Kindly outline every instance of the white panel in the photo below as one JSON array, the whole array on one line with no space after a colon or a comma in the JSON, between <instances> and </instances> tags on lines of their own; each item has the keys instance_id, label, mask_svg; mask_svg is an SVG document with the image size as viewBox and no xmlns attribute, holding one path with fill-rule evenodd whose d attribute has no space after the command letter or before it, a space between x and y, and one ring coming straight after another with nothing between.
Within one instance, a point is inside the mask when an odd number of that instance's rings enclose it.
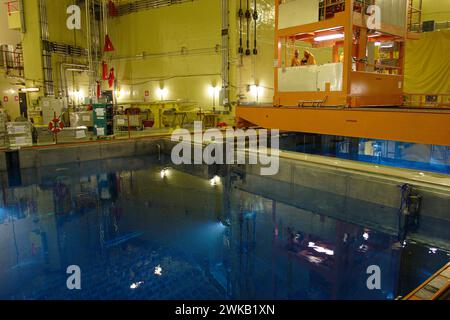
<instances>
[{"instance_id":1,"label":"white panel","mask_svg":"<svg viewBox=\"0 0 450 320\"><path fill-rule=\"evenodd\" d=\"M319 18L319 0L293 0L279 5L279 24L278 28L280 29L317 22Z\"/></svg>"},{"instance_id":2,"label":"white panel","mask_svg":"<svg viewBox=\"0 0 450 320\"><path fill-rule=\"evenodd\" d=\"M313 65L314 66L307 66L291 67L283 69L281 68L278 69L278 88L280 92L292 92L313 91L317 91L317 66Z\"/></svg>"},{"instance_id":3,"label":"white panel","mask_svg":"<svg viewBox=\"0 0 450 320\"><path fill-rule=\"evenodd\" d=\"M342 91L343 73L343 63L329 63L331 64L326 64L318 66L318 75L317 79L318 89L321 91L325 91L325 83L328 82L330 83L330 91Z\"/></svg>"},{"instance_id":4,"label":"white panel","mask_svg":"<svg viewBox=\"0 0 450 320\"><path fill-rule=\"evenodd\" d=\"M407 10L406 8L407 4L407 0L376 0L375 4L381 7L381 21L384 23L398 26L402 27L406 26L406 14Z\"/></svg>"},{"instance_id":5,"label":"white panel","mask_svg":"<svg viewBox=\"0 0 450 320\"><path fill-rule=\"evenodd\" d=\"M331 91L342 91L343 73L343 63L331 63L331 64L304 66L285 68L283 71L282 67L278 69L278 90L281 92L306 92L325 91L325 83L330 82Z\"/></svg>"}]
</instances>

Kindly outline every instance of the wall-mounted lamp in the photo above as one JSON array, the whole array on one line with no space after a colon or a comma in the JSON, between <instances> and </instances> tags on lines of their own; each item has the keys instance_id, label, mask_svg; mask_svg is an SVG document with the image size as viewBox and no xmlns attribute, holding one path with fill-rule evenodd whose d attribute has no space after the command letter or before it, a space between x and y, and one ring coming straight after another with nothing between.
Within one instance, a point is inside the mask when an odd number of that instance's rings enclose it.
<instances>
[{"instance_id":1,"label":"wall-mounted lamp","mask_svg":"<svg viewBox=\"0 0 450 320\"><path fill-rule=\"evenodd\" d=\"M220 87L216 86L209 86L208 89L208 93L213 100L213 107L215 107L215 103L216 97L220 92Z\"/></svg>"},{"instance_id":2,"label":"wall-mounted lamp","mask_svg":"<svg viewBox=\"0 0 450 320\"><path fill-rule=\"evenodd\" d=\"M263 94L264 90L265 89L261 86L257 85L250 85L249 89L251 93L255 98L256 102L259 102L259 96Z\"/></svg>"},{"instance_id":3,"label":"wall-mounted lamp","mask_svg":"<svg viewBox=\"0 0 450 320\"><path fill-rule=\"evenodd\" d=\"M158 97L160 97L160 100L163 101L164 101L168 94L168 89L163 87L162 88L158 88L156 91Z\"/></svg>"}]
</instances>

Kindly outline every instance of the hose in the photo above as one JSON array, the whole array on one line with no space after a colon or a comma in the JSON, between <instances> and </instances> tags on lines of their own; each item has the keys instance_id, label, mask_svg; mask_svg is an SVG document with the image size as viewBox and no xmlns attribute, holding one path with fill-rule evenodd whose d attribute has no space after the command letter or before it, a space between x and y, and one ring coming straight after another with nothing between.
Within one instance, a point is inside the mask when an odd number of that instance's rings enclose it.
<instances>
[{"instance_id":1,"label":"hose","mask_svg":"<svg viewBox=\"0 0 450 320\"><path fill-rule=\"evenodd\" d=\"M257 0L254 0L253 21L254 19L254 43L253 54L256 55L258 54L257 45L257 22L258 18L257 5Z\"/></svg>"},{"instance_id":2,"label":"hose","mask_svg":"<svg viewBox=\"0 0 450 320\"><path fill-rule=\"evenodd\" d=\"M246 20L247 24L247 34L246 47L246 51L245 53L248 57L251 53L250 46L250 21L252 16L250 10L250 5L249 0L247 0L247 9L245 13Z\"/></svg>"},{"instance_id":3,"label":"hose","mask_svg":"<svg viewBox=\"0 0 450 320\"><path fill-rule=\"evenodd\" d=\"M243 21L244 13L242 7L242 0L240 0L240 7L238 12L239 20L240 36L239 43L240 43L239 48L238 50L239 54L243 54L244 51L243 46Z\"/></svg>"}]
</instances>

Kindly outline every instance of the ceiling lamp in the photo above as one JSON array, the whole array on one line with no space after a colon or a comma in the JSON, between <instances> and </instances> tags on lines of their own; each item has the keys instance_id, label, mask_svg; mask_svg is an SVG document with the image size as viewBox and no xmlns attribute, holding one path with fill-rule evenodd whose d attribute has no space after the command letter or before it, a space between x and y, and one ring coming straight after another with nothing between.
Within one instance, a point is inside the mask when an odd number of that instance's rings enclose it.
<instances>
[{"instance_id":1,"label":"ceiling lamp","mask_svg":"<svg viewBox=\"0 0 450 320\"><path fill-rule=\"evenodd\" d=\"M337 33L339 34L332 34L328 35L318 36L314 38L314 41L320 42L322 41L333 40L340 39L344 38L344 34Z\"/></svg>"}]
</instances>

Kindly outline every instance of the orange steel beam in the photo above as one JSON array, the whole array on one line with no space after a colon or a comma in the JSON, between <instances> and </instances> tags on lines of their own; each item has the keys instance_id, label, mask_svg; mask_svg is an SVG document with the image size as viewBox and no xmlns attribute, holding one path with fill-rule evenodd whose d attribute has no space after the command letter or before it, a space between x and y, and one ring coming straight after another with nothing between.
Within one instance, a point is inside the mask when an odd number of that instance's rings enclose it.
<instances>
[{"instance_id":1,"label":"orange steel beam","mask_svg":"<svg viewBox=\"0 0 450 320\"><path fill-rule=\"evenodd\" d=\"M253 125L269 129L278 129L284 131L311 133L375 139L390 140L405 142L450 146L450 113L440 110L394 109L322 108L266 107L259 106L240 106L236 108L237 124L241 127Z\"/></svg>"}]
</instances>

